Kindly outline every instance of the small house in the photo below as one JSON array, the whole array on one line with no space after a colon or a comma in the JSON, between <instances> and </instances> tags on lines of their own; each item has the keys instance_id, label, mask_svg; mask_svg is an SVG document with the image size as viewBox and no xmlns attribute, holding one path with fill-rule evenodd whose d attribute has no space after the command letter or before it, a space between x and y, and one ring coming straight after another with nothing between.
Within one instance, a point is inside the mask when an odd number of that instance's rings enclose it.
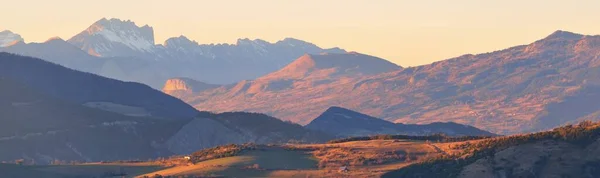
<instances>
[{"instance_id":1,"label":"small house","mask_svg":"<svg viewBox=\"0 0 600 178\"><path fill-rule=\"evenodd\" d=\"M341 167L340 167L338 172L342 173L349 172L349 170L347 166L343 166Z\"/></svg>"}]
</instances>

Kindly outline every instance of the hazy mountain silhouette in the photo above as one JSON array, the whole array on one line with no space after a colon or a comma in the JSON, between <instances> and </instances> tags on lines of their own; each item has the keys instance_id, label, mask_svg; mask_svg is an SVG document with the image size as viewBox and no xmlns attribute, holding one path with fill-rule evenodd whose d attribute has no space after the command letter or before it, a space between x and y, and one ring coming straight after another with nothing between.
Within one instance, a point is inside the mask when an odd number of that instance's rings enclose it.
<instances>
[{"instance_id":1,"label":"hazy mountain silhouette","mask_svg":"<svg viewBox=\"0 0 600 178\"><path fill-rule=\"evenodd\" d=\"M309 129L320 131L341 137L360 136L367 136L383 134L422 135L429 135L441 133L452 136L489 136L494 134L469 126L453 123L434 123L421 125L411 124L397 124L370 116L344 108L338 107L331 107L318 117L313 120L307 125L305 127Z\"/></svg>"},{"instance_id":2,"label":"hazy mountain silhouette","mask_svg":"<svg viewBox=\"0 0 600 178\"><path fill-rule=\"evenodd\" d=\"M0 51L8 52L40 58L74 69L92 73L120 80L137 82L146 84L156 89L161 88L165 81L171 78L183 77L215 84L228 84L244 80L253 79L277 70L304 54L335 53L345 53L343 49L337 48L323 49L311 43L296 39L289 38L273 43L258 39L238 39L235 44L200 44L183 36L169 38L161 45L155 43L153 28L147 25L139 26L130 20L110 19L103 18L94 23L80 33L67 40L70 45L59 43L23 43L23 39L18 34L8 31L0 32Z\"/></svg>"},{"instance_id":3,"label":"hazy mountain silhouette","mask_svg":"<svg viewBox=\"0 0 600 178\"><path fill-rule=\"evenodd\" d=\"M92 104L103 103L106 105L116 104L120 106L136 107L145 110L151 116L173 119L194 117L197 113L195 109L181 101L144 85L136 83L119 81L98 76L93 74L81 72L70 69L38 59L29 57L24 57L6 53L0 53L0 77L5 77L20 82L29 87L40 91L45 94L79 104Z\"/></svg>"}]
</instances>

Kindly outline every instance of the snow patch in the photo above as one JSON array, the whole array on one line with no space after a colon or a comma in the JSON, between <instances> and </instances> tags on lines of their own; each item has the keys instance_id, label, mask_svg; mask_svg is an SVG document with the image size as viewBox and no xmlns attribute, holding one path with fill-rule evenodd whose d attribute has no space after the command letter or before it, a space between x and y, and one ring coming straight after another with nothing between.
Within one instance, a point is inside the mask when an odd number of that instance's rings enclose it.
<instances>
[{"instance_id":1,"label":"snow patch","mask_svg":"<svg viewBox=\"0 0 600 178\"><path fill-rule=\"evenodd\" d=\"M154 45L150 40L146 39L140 34L137 32L133 30L121 31L116 32L111 30L104 29L95 33L94 35L100 35L102 36L109 41L117 43L120 43L125 45L132 49L149 52L153 49Z\"/></svg>"},{"instance_id":2,"label":"snow patch","mask_svg":"<svg viewBox=\"0 0 600 178\"><path fill-rule=\"evenodd\" d=\"M17 43L17 42L24 41L22 37L19 35L7 30L0 32L0 47L7 47Z\"/></svg>"}]
</instances>

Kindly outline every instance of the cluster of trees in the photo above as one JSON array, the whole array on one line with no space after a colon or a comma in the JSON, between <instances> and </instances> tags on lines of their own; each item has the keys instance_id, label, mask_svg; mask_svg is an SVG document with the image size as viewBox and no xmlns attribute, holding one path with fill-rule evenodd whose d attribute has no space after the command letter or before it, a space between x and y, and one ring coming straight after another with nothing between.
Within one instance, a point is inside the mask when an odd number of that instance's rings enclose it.
<instances>
[{"instance_id":1,"label":"cluster of trees","mask_svg":"<svg viewBox=\"0 0 600 178\"><path fill-rule=\"evenodd\" d=\"M497 152L510 147L523 144L532 143L545 140L553 140L566 142L584 147L596 141L600 138L600 122L584 121L577 125L569 125L549 131L536 133L494 138L480 141L476 143L467 143L461 146L464 150L462 154L452 155L447 155L432 159L384 174L383 177L432 177L445 178L458 177L464 166L471 164L482 158L492 156Z\"/></svg>"},{"instance_id":2,"label":"cluster of trees","mask_svg":"<svg viewBox=\"0 0 600 178\"><path fill-rule=\"evenodd\" d=\"M212 148L202 150L192 153L191 157L191 161L194 163L200 162L213 159L236 156L245 151L253 150L257 149L257 145L250 143L241 145L236 144L232 144L214 147Z\"/></svg>"},{"instance_id":3,"label":"cluster of trees","mask_svg":"<svg viewBox=\"0 0 600 178\"><path fill-rule=\"evenodd\" d=\"M341 143L355 141L381 140L399 140L397 139L408 140L428 141L435 142L453 142L473 140L489 138L492 137L486 136L466 136L454 137L448 136L444 134L432 134L434 135L421 136L399 135L379 135L371 136L357 137L353 137L341 139L332 140L327 143L331 144L336 143Z\"/></svg>"}]
</instances>

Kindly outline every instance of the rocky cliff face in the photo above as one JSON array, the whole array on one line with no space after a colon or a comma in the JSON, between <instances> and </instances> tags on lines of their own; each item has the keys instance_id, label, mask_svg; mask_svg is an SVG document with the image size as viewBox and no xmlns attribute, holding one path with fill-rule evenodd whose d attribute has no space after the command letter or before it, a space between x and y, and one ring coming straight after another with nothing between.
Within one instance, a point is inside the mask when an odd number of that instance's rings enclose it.
<instances>
[{"instance_id":1,"label":"rocky cliff face","mask_svg":"<svg viewBox=\"0 0 600 178\"><path fill-rule=\"evenodd\" d=\"M192 79L186 78L173 78L166 81L164 86L162 90L165 93L172 95L180 95L177 93L186 94L190 94L204 91L205 90L216 88L220 86L221 85L214 85L201 82Z\"/></svg>"},{"instance_id":2,"label":"rocky cliff face","mask_svg":"<svg viewBox=\"0 0 600 178\"><path fill-rule=\"evenodd\" d=\"M143 56L153 54L155 46L153 28L147 25L140 27L133 22L129 21L122 21L118 19L105 19L105 18L96 22L79 34L68 40L68 42L88 53L93 56L102 57L135 56Z\"/></svg>"}]
</instances>

